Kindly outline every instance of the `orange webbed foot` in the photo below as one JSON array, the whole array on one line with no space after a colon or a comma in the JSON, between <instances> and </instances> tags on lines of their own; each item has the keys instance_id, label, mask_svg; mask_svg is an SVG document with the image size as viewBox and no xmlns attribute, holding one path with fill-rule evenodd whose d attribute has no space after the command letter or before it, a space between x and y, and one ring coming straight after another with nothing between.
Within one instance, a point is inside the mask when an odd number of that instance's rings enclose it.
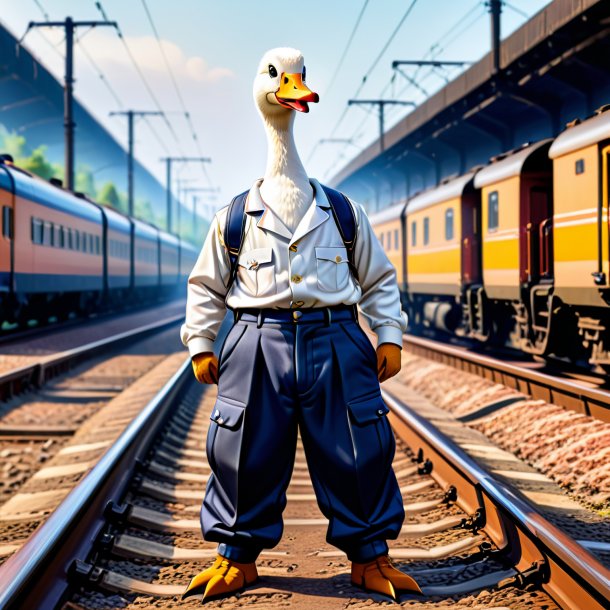
<instances>
[{"instance_id":1,"label":"orange webbed foot","mask_svg":"<svg viewBox=\"0 0 610 610\"><path fill-rule=\"evenodd\" d=\"M413 578L394 567L389 556L381 556L372 561L363 564L352 562L351 580L353 584L361 587L369 591L383 594L388 596L397 601L397 593L401 591L422 594L421 588Z\"/></svg>"},{"instance_id":2,"label":"orange webbed foot","mask_svg":"<svg viewBox=\"0 0 610 610\"><path fill-rule=\"evenodd\" d=\"M253 583L258 579L258 575L255 563L238 563L218 555L213 565L193 577L183 594L182 599L195 595L203 594L202 601L236 592Z\"/></svg>"}]
</instances>

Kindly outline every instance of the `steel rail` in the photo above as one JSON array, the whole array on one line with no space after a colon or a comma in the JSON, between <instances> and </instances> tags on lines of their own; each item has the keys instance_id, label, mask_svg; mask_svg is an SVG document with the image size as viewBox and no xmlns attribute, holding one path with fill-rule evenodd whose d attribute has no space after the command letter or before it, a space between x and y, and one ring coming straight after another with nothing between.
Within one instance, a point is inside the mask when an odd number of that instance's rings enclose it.
<instances>
[{"instance_id":1,"label":"steel rail","mask_svg":"<svg viewBox=\"0 0 610 610\"><path fill-rule=\"evenodd\" d=\"M610 391L589 387L581 383L515 365L493 357L473 352L437 341L409 335L404 342L407 349L413 353L426 357L437 354L442 358L441 362L471 373L480 375L536 398L586 414L610 422Z\"/></svg>"},{"instance_id":2,"label":"steel rail","mask_svg":"<svg viewBox=\"0 0 610 610\"><path fill-rule=\"evenodd\" d=\"M41 358L38 362L16 368L0 375L0 397L9 397L13 395L15 389L33 387L39 387L54 376L68 369L72 363L80 363L85 359L112 348L171 326L182 320L184 316L180 314L155 322L74 348L57 353L50 356Z\"/></svg>"},{"instance_id":3,"label":"steel rail","mask_svg":"<svg viewBox=\"0 0 610 610\"><path fill-rule=\"evenodd\" d=\"M446 483L450 483L451 475L447 476L447 471L453 471L465 480L474 490L473 496L466 502L468 511L473 512L473 497L484 520L482 527L500 548L517 555L515 563L521 559L520 555L528 552L522 538L511 540L510 531L516 525L521 536L525 536L531 541L533 554L540 553L545 561L549 585L543 582L543 586L561 607L571 610L586 610L603 609L610 599L610 571L604 566L586 549L546 519L540 511L516 490L488 473L472 458L432 424L390 393L382 389L383 398L394 416L393 423L397 433L417 455L421 450L422 459L434 455L441 458L445 470L440 477ZM566 585L566 576L575 583L576 590ZM432 459L433 476L440 465ZM490 514L494 507L500 513L497 517ZM505 548L513 542L518 549ZM553 583L553 578L562 579L560 584ZM501 527L497 527L494 519L499 519ZM458 505L461 497L458 490ZM404 434L405 426L410 430ZM525 566L532 566L527 560ZM557 574L558 570L565 574Z\"/></svg>"},{"instance_id":4,"label":"steel rail","mask_svg":"<svg viewBox=\"0 0 610 610\"><path fill-rule=\"evenodd\" d=\"M99 533L106 523L103 514L105 505L112 500L118 502L125 493L134 473L138 461L145 456L159 430L170 414L170 408L185 388L188 381L192 381L190 358L186 358L178 370L128 426L87 475L70 493L60 505L32 535L20 550L8 559L0 568L0 609L32 608L53 608L60 602L68 587L66 576L69 566L77 559L86 560Z\"/></svg>"}]
</instances>

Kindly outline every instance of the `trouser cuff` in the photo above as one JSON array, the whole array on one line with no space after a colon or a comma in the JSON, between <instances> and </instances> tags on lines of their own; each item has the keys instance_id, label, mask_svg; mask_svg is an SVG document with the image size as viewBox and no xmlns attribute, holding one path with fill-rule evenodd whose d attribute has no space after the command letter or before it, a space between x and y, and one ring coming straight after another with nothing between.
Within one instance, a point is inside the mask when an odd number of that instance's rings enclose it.
<instances>
[{"instance_id":1,"label":"trouser cuff","mask_svg":"<svg viewBox=\"0 0 610 610\"><path fill-rule=\"evenodd\" d=\"M217 551L219 555L239 563L251 563L255 562L261 550L245 547L234 546L222 543L218 545Z\"/></svg>"},{"instance_id":2,"label":"trouser cuff","mask_svg":"<svg viewBox=\"0 0 610 610\"><path fill-rule=\"evenodd\" d=\"M353 562L358 563L366 563L372 561L378 557L387 555L389 551L389 548L386 541L376 541L357 547L350 548L347 552L348 559Z\"/></svg>"}]
</instances>

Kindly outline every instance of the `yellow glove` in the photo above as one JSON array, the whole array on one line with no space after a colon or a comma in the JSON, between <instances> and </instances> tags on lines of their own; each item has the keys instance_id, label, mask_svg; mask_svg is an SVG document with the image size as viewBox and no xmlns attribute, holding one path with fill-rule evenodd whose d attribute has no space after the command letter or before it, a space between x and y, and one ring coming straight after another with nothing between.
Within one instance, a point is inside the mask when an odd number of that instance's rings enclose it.
<instances>
[{"instance_id":1,"label":"yellow glove","mask_svg":"<svg viewBox=\"0 0 610 610\"><path fill-rule=\"evenodd\" d=\"M380 383L396 375L401 370L401 347L392 343L383 343L377 347L376 351L377 355L377 360L378 378Z\"/></svg>"},{"instance_id":2,"label":"yellow glove","mask_svg":"<svg viewBox=\"0 0 610 610\"><path fill-rule=\"evenodd\" d=\"M195 376L198 381L203 384L218 384L218 360L212 352L203 352L192 357L192 365Z\"/></svg>"}]
</instances>

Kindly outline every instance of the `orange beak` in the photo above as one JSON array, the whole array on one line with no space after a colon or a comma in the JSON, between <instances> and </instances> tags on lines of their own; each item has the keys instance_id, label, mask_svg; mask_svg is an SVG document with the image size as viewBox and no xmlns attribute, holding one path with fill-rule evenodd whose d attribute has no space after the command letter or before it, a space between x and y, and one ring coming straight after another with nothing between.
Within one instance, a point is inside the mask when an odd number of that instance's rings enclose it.
<instances>
[{"instance_id":1,"label":"orange beak","mask_svg":"<svg viewBox=\"0 0 610 610\"><path fill-rule=\"evenodd\" d=\"M276 98L280 105L302 112L309 112L308 102L312 102L316 103L320 100L318 94L313 92L303 83L301 73L296 73L290 74L282 73L280 81L281 81L280 88L275 92Z\"/></svg>"}]
</instances>

